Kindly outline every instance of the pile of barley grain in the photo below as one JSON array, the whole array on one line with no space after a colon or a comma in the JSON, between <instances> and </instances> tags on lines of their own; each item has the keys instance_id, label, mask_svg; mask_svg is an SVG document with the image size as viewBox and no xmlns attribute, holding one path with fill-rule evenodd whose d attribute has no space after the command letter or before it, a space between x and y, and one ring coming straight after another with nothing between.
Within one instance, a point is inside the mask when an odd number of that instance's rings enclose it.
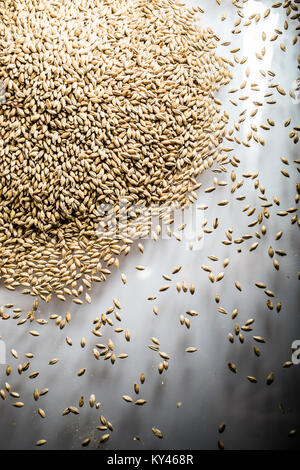
<instances>
[{"instance_id":1,"label":"pile of barley grain","mask_svg":"<svg viewBox=\"0 0 300 470\"><path fill-rule=\"evenodd\" d=\"M179 204L183 206L195 200L196 177L215 160L222 161L221 144L228 116L222 114L215 92L232 78L224 60L216 55L216 38L213 32L198 25L199 8L188 9L176 0L129 1L95 0L16 0L0 3L0 80L6 89L4 102L0 106L0 275L9 290L23 284L25 291L49 300L53 292L63 301L65 294L74 296L77 303L82 303L78 296L91 287L93 281L102 281L109 272L107 265L118 264L118 255L129 252L132 240L137 237L136 210L130 213L130 232L115 234L108 229L100 238L96 231L104 218L98 206L105 203L118 208L120 198L126 198L128 204L141 206ZM140 233L148 230L147 217L141 217L138 226Z\"/></svg>"}]
</instances>

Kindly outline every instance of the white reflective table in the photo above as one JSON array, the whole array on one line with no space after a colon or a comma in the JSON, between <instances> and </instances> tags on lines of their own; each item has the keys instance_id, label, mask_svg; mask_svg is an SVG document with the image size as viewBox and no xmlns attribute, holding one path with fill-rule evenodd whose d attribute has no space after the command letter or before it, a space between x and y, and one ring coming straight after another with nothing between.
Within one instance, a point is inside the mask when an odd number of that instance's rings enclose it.
<instances>
[{"instance_id":1,"label":"white reflective table","mask_svg":"<svg viewBox=\"0 0 300 470\"><path fill-rule=\"evenodd\" d=\"M222 439L227 449L276 449L299 448L300 433L288 438L289 430L299 427L300 411L300 365L283 369L282 363L291 360L293 342L300 339L299 304L299 226L290 222L294 212L283 218L275 214L295 206L296 182L300 180L295 161L299 156L299 145L295 145L288 135L293 126L299 126L300 104L288 96L282 96L271 88L276 104L260 107L256 116L249 120L253 99L258 101L270 91L269 84L278 82L288 93L299 73L297 69L297 46L291 46L295 28L283 29L285 17L282 9L272 9L270 16L243 29L241 34L231 35L232 25L239 18L231 2L222 0L222 7L212 0L203 1L203 26L211 26L222 41L231 41L231 47L219 47L220 54L232 59L231 49L239 47L238 58L248 56L247 63L232 69L234 78L228 88L241 88L247 66L251 71L246 89L231 95L223 89L218 96L233 120L237 121L241 112L247 108L246 120L238 135L245 141L253 122L266 142L264 146L251 140L249 149L234 142L224 143L240 161L238 168L228 165L228 173L214 173L215 166L201 174L197 205L209 205L206 211L196 210L196 218L208 220L206 228L212 228L214 220L218 217L218 227L210 233L204 233L203 244L190 251L186 242L174 239L143 240L145 251L142 255L135 243L128 257L121 257L119 270L114 269L106 282L95 286L92 291L92 303L78 306L70 302L51 301L48 305L40 301L36 317L47 319L49 324L41 325L35 322L17 326L17 319L0 320L0 333L6 353L5 364L0 365L0 389L8 381L12 391L20 393L20 399L9 396L0 402L0 449L34 449L36 440L47 439L46 449L80 449L82 440L89 437L93 440L87 449L217 449L217 439ZM266 199L274 204L268 208L270 218L262 220L268 232L259 239L255 237L255 231L261 232L261 225L248 226L262 209L261 190L254 188L254 180L243 175L257 172L260 185L264 186ZM93 320L112 306L114 296L121 302L121 323L111 314L114 325L101 326L102 338L92 335ZM128 358L112 362L95 359L92 351L96 343L106 343L109 338L113 339L116 354L128 352ZM22 295L19 291L11 292L2 287L0 293L0 305L11 303L23 309L22 319L32 306L33 297ZM148 347L153 336L160 341L160 350L170 355L169 368L160 375L157 368L162 358ZM114 429L107 444L99 444L101 414L113 424ZM264 12L272 1L249 1L244 6L245 19L252 13ZM68 310L73 319L61 331L50 318L50 314L64 315ZM249 318L254 318L253 331L243 331L244 343L240 342L234 331L235 324L242 326ZM254 236L240 244L223 245L228 228L233 228L233 240L249 234ZM280 270L276 270L267 252L271 244L274 249L287 251L287 256L274 256L280 261ZM62 415L63 410L70 405L77 406L82 394L86 401L79 414ZM232 168L245 183L232 194L230 175ZM215 276L224 270L224 279L211 283L201 265L209 266ZM34 353L29 369L19 375L17 365L27 362L26 353ZM195 293L176 291L176 283L195 284ZM148 400L144 406L137 406L122 399L122 395ZM214 178L227 181L227 186L219 186L213 193L204 193L205 188L215 185ZM144 371L146 378L138 395L134 392L133 385ZM255 286L255 282L263 282L275 295L274 299ZM36 402L33 398L33 390L46 388L50 391ZM92 393L101 404L98 410L89 406L88 399ZM285 33L275 42L269 41L276 27ZM269 117L276 125L267 131L259 128ZM126 342L124 332L116 333L115 328L129 329L132 341ZM248 204L257 209L251 217L241 210ZM262 62L254 55L265 45L267 50ZM259 69L275 71L277 77L263 77ZM180 324L180 314L189 317L191 328ZM271 371L275 374L274 384L266 386L266 378ZM152 432L151 427L159 428L165 437L158 439ZM266 338L266 344L259 344L252 339L254 335ZM237 374L232 373L227 366L228 361L237 365ZM250 83L258 83L261 92L251 91ZM218 427L223 421L226 425L225 432L219 436ZM26 404L18 410L11 405L19 400ZM42 419L37 412L39 407L45 411L47 419ZM253 346L260 347L261 357L255 357ZM220 200L230 200L229 205L222 207L217 205ZM259 244L255 251L249 252L249 248L256 240ZM257 377L258 384L249 383L247 376ZM5 372L8 363L13 367L9 378ZM192 317L185 313L194 309L200 315ZM76 376L81 367L87 369L83 377ZM183 265L179 273L171 274L176 265ZM29 334L30 329L38 331L41 336L35 337ZM9 351L14 348L20 357L16 360ZM241 94L250 96L246 102L237 99ZM266 304L268 298L275 304L271 311ZM84 349L79 345L83 335L87 341ZM274 194L280 199L280 207L273 203ZM238 316L232 321L231 312L238 308ZM284 235L276 242L275 234L282 230ZM287 167L280 159L283 155L291 164ZM241 293L233 284L236 280L242 285ZM198 348L194 353L184 352L187 347ZM28 375L39 370L39 375L33 380ZM286 53L280 50L279 43L286 43ZM225 270L222 264L227 257L231 260ZM234 336L234 344L230 343L227 336L231 332ZM121 282L121 272L126 274L127 284ZM163 285L171 285L167 291L158 292ZM161 277L165 274L173 278L170 283ZM227 10L227 19L221 22L221 14ZM285 178L280 170L287 170L291 177ZM56 365L47 364L54 358L60 359ZM218 306L227 310L227 315L217 311ZM146 266L144 271L135 270L136 265ZM281 312L276 311L277 301L282 303ZM290 118L292 122L287 129L283 123ZM73 345L67 345L65 337L70 337ZM285 406L284 415L279 408L280 402ZM229 99L238 100L238 106L231 104ZM215 294L220 295L220 303L215 302ZM208 259L210 255L218 257L219 261ZM200 1L189 1L190 5L198 5ZM159 311L156 316L152 310L155 305ZM235 198L244 195L245 199L241 202ZM158 296L155 300L146 300L150 296ZM268 38L261 40L263 30Z\"/></svg>"}]
</instances>

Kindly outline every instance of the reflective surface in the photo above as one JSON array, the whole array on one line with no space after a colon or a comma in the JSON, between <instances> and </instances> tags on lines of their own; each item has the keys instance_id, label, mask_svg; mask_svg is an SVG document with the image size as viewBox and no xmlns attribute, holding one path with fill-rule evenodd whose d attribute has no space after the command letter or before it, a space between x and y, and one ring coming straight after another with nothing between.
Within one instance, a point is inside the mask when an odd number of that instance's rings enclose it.
<instances>
[{"instance_id":1,"label":"reflective surface","mask_svg":"<svg viewBox=\"0 0 300 470\"><path fill-rule=\"evenodd\" d=\"M299 146L294 144L288 135L293 126L299 126L299 105L287 95L297 77L297 46L291 46L297 20L285 32L283 24L286 17L282 9L272 9L270 17L243 28L242 34L232 35L233 24L239 17L230 1L222 1L222 8L211 0L200 3L206 13L201 21L204 25L211 26L223 41L231 41L230 47L220 46L220 54L232 59L231 49L239 47L238 58L249 56L246 63L233 69L234 80L226 89L239 88L245 77L246 68L250 66L251 74L246 88L234 94L220 93L220 98L233 120L238 120L241 112L247 108L246 120L237 136L246 141L251 122L258 127L269 118L276 124L268 132L260 128L258 134L266 140L264 146L250 140L251 148L224 141L240 161L238 168L228 165L228 173L213 173L214 166L201 175L202 186L198 192L198 205L209 205L208 210L196 210L197 221L208 220L206 228L211 228L217 217L219 226L211 233L205 233L203 243L189 251L186 241L179 242L175 238L144 242L144 255L134 245L129 255L120 259L120 269L113 270L106 283L94 286L91 305L77 306L72 303L55 301L48 304L40 303L36 318L48 319L48 325L40 325L35 322L17 326L17 319L0 320L0 332L6 348L6 364L0 365L0 389L7 381L20 398L7 397L5 401L0 399L0 449L33 448L37 439L47 439L47 449L80 448L83 439L89 437L93 440L89 448L126 449L217 449L219 423L226 422L226 429L221 437L227 449L270 449L299 448L299 433L288 438L289 431L299 426L300 365L285 369L282 364L291 359L293 341L300 340L299 305L299 226L290 222L294 212L282 218L275 213L297 206L294 199L296 192L295 184L299 178L294 160L299 158ZM102 338L92 335L93 320L112 306L114 296L121 302L121 323L110 313L114 326L101 326ZM114 341L116 354L128 353L128 359L118 359L114 365L108 360L95 360L92 351L96 343L107 343L108 337ZM32 306L33 298L1 288L0 306L10 302L23 309L22 319ZM157 366L162 360L158 353L148 348L152 337L159 338L161 350L170 356L169 369L159 376ZM241 327L248 318L255 318L252 331L244 332L244 345L234 334L234 345L229 342L227 336L236 323ZM96 429L101 413L113 424L114 429L107 443L99 445L100 431ZM268 208L271 217L262 220L268 231L263 237L260 225L248 228L267 201L274 204ZM250 1L244 5L245 20L253 13L263 12L273 3ZM50 314L64 315L67 310L72 313L72 321L61 330L48 318ZM250 121L248 115L254 108L253 101L265 101L264 94L272 91L276 104L265 104ZM253 237L240 244L224 245L225 233L231 226L233 240L250 233ZM268 254L269 245L287 252L287 256L274 256L280 263L280 270L276 271ZM85 396L85 404L78 415L62 416L63 409L72 405L77 406L81 395ZM254 180L241 175L259 171L259 184L265 186L266 202L257 197L263 193L254 187ZM220 282L211 283L201 265L209 266L215 276L224 270L225 276ZM195 283L195 294L176 291L176 282ZM230 175L232 168L237 173L236 181L244 180L243 186L232 194ZM134 399L143 398L148 401L143 407L122 401L122 395L129 395ZM34 353L29 370L19 375L16 367L27 362L26 353ZM227 186L219 186L213 193L204 193L205 188L215 185L214 178L227 181ZM142 371L147 377L137 396L133 389L133 383L138 381ZM255 286L254 282L263 282L275 295L274 300ZM33 390L49 387L48 394L34 401ZM90 408L88 400L92 393L101 404L100 409ZM283 97L274 89L267 86L277 82L288 93ZM114 328L130 329L132 341L126 342L124 332L116 333ZM277 27L285 33L276 42L269 42ZM248 204L257 209L251 217L241 210ZM190 318L191 325L189 329L179 321L180 314ZM152 434L151 427L159 428L165 436L160 440ZM262 76L259 69L275 71L277 77ZM274 384L266 386L266 378L271 371L275 374ZM257 344L252 335L263 336L267 344ZM266 53L262 61L255 56L265 45ZM236 365L238 373L234 374L227 367L229 361ZM191 318L186 314L186 310L196 310L200 315ZM259 92L249 90L249 83L258 83ZM18 400L26 405L19 410L11 405ZM261 349L261 356L257 358L252 350L255 345ZM11 364L13 371L8 378L5 373L7 364ZM258 384L249 383L246 376L256 376ZM37 412L39 407L45 411L47 419L42 419ZM171 274L176 265L184 266L178 274ZM271 311L265 303L269 298L275 305ZM40 371L36 379L27 378L33 371ZM40 332L39 338L29 335L31 329ZM188 347L196 347L197 351L191 354L184 351ZM79 378L76 373L82 368L87 368L85 374ZM216 205L223 199L231 203L224 207ZM126 286L121 281L122 271L128 277ZM275 234L283 229L281 240L275 241ZM9 351L14 348L20 357L16 360ZM257 241L259 245L252 253L248 248ZM276 304L279 300L282 304L281 312L276 313ZM227 315L217 312L218 306L227 309ZM280 199L280 207L273 203L274 194ZM230 319L234 308L239 312L235 320ZM52 358L60 359L56 365L47 365ZM286 166L279 159L285 156L291 165ZM79 342L84 335L87 344L83 349ZM242 285L241 293L233 284L236 280ZM227 19L221 23L221 14L227 10ZM225 258L231 259L225 270L222 264ZM163 273L172 277L171 283L162 278ZM72 339L73 346L66 345L66 335ZM171 285L165 292L159 292L160 286ZM289 117L292 123L286 129L283 124ZM279 43L286 43L286 53L280 49ZM290 178L283 176L280 170L288 170ZM220 261L210 261L209 254L218 257ZM146 266L144 271L135 270L136 265ZM279 403L284 404L285 414L280 413ZM250 96L246 101L238 100L239 96ZM158 296L153 302L146 299L153 295ZM238 106L231 104L228 99L237 100ZM219 305L214 301L217 293L220 297ZM262 31L266 33L266 42L261 39ZM245 199L239 202L235 197L243 195ZM255 231L260 233L261 239L255 238ZM155 305L159 314L152 313ZM142 441L133 440L137 435ZM200 2L187 2L196 5Z\"/></svg>"}]
</instances>

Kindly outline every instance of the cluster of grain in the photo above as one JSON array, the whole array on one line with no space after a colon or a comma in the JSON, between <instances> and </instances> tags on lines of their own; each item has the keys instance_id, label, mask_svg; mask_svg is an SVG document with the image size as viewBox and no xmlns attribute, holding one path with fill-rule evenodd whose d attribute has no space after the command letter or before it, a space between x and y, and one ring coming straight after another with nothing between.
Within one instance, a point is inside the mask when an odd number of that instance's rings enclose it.
<instances>
[{"instance_id":1,"label":"cluster of grain","mask_svg":"<svg viewBox=\"0 0 300 470\"><path fill-rule=\"evenodd\" d=\"M4 102L0 106L0 276L10 290L20 285L25 286L25 291L49 300L53 292L63 300L66 293L77 297L95 281L101 282L109 272L107 265L118 263L118 255L129 252L131 241L147 230L147 217L140 218L138 225L133 223L139 211L130 212L130 229L116 234L108 228L100 237L98 232L104 215L98 207L105 203L118 212L120 198L126 198L127 204L139 206L185 204L194 201L193 191L197 186L196 177L215 160L222 160L221 143L224 136L227 117L220 112L220 102L214 95L220 86L229 83L231 76L224 60L216 55L216 38L212 30L200 27L196 22L201 8L188 9L176 0L129 1L95 0L62 1L44 0L18 0L0 4L0 78L5 90Z\"/></svg>"}]
</instances>

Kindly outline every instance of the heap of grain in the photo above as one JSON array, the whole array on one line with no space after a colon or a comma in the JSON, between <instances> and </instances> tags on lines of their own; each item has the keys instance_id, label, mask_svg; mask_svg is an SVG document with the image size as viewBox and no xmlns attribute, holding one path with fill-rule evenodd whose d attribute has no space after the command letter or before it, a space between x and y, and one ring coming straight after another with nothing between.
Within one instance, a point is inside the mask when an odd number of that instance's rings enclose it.
<instances>
[{"instance_id":1,"label":"heap of grain","mask_svg":"<svg viewBox=\"0 0 300 470\"><path fill-rule=\"evenodd\" d=\"M129 253L131 241L149 229L145 217L139 217L139 224L135 224L136 215L144 213L135 206L143 208L156 204L164 207L177 202L181 207L195 200L196 177L215 160L223 160L221 145L228 116L220 113L220 103L214 95L220 86L229 82L231 77L224 60L216 55L216 37L211 29L198 26L199 8L188 9L176 0L75 0L15 0L0 3L0 81L5 91L0 109L0 275L7 288L12 290L19 285L25 286L24 292L49 300L54 292L63 301L65 294L72 295L79 304L78 296L91 287L93 281L102 281L109 272L106 265L117 264L120 253ZM129 211L129 230L113 232L104 223L101 237L99 231L104 213L99 209L104 203L118 212L121 198L136 209Z\"/></svg>"}]
</instances>

